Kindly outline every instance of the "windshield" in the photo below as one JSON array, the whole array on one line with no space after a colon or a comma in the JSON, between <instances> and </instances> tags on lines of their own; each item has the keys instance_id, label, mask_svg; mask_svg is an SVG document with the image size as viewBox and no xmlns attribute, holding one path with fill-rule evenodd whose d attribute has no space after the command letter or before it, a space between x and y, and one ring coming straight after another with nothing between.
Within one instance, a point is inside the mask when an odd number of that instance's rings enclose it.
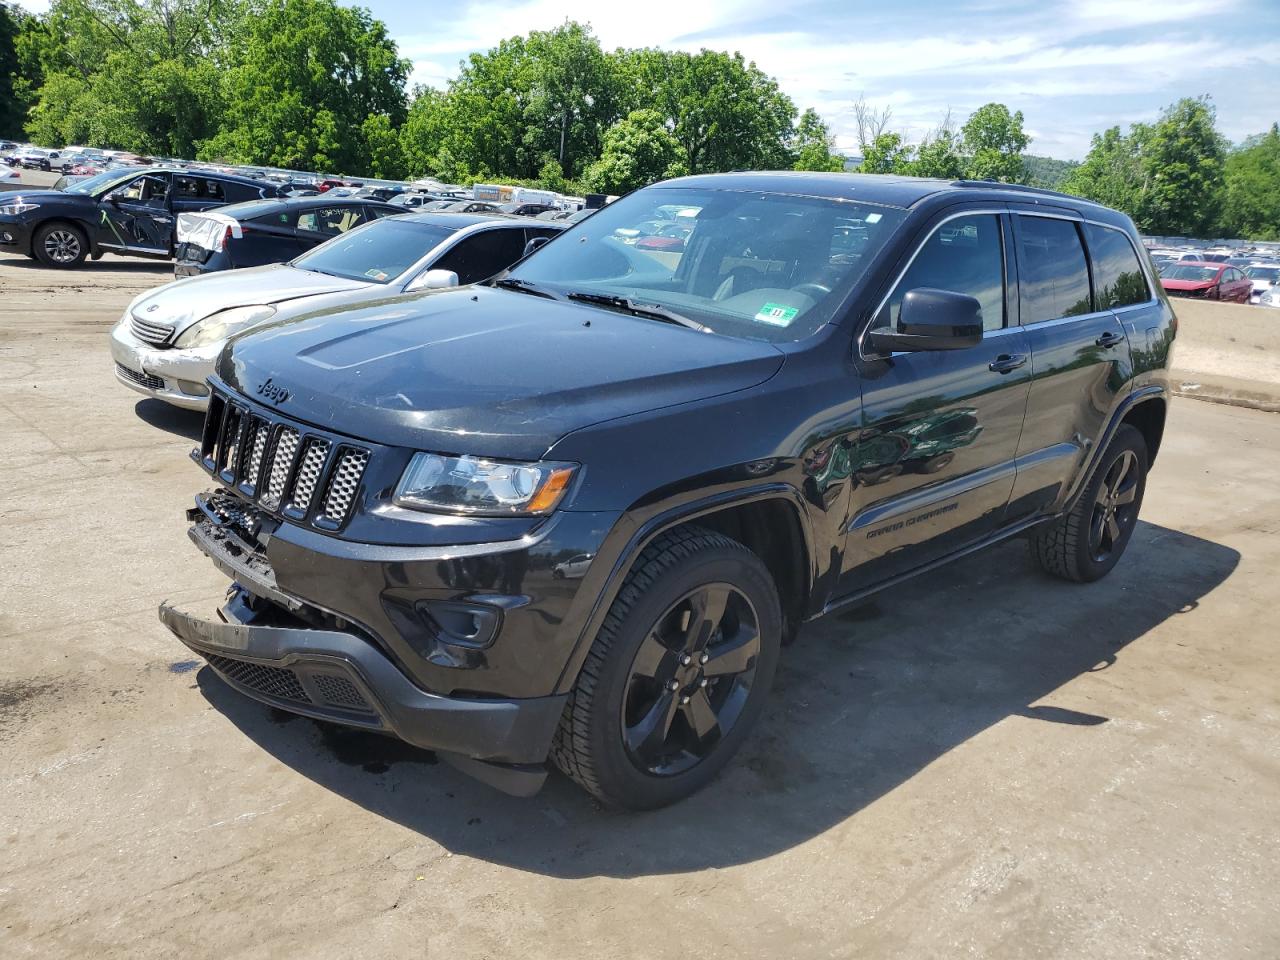
<instances>
[{"instance_id":1,"label":"windshield","mask_svg":"<svg viewBox=\"0 0 1280 960\"><path fill-rule=\"evenodd\" d=\"M402 274L429 251L454 233L454 228L389 217L338 236L293 261L294 267L339 277L385 284Z\"/></svg>"},{"instance_id":2,"label":"windshield","mask_svg":"<svg viewBox=\"0 0 1280 960\"><path fill-rule=\"evenodd\" d=\"M134 168L128 171L113 170L97 174L74 183L66 188L65 192L69 193L86 195L109 191L113 187L134 177L141 175L143 171Z\"/></svg>"},{"instance_id":3,"label":"windshield","mask_svg":"<svg viewBox=\"0 0 1280 960\"><path fill-rule=\"evenodd\" d=\"M1220 268L1207 266L1173 265L1162 271L1162 277L1167 279L1202 282L1215 280Z\"/></svg>"},{"instance_id":4,"label":"windshield","mask_svg":"<svg viewBox=\"0 0 1280 960\"><path fill-rule=\"evenodd\" d=\"M1253 266L1245 269L1245 273L1248 278L1275 282L1280 277L1280 266Z\"/></svg>"},{"instance_id":5,"label":"windshield","mask_svg":"<svg viewBox=\"0 0 1280 960\"><path fill-rule=\"evenodd\" d=\"M717 333L774 341L800 340L828 321L835 308L906 215L900 208L855 202L766 193L672 186L643 189L617 201L585 220L561 242L550 244L512 270L511 275L563 294L583 293L626 298L638 305L656 305L700 323Z\"/></svg>"}]
</instances>

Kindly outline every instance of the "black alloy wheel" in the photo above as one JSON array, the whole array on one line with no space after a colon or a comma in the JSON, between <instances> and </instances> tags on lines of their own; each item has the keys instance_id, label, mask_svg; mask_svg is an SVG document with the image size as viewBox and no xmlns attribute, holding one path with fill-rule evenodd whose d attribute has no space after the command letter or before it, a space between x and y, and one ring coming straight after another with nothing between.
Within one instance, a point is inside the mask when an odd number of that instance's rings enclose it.
<instances>
[{"instance_id":1,"label":"black alloy wheel","mask_svg":"<svg viewBox=\"0 0 1280 960\"><path fill-rule=\"evenodd\" d=\"M1124 449L1112 463L1097 488L1089 530L1089 547L1095 562L1104 563L1126 539L1137 519L1137 495L1141 470L1137 454L1134 450Z\"/></svg>"},{"instance_id":2,"label":"black alloy wheel","mask_svg":"<svg viewBox=\"0 0 1280 960\"><path fill-rule=\"evenodd\" d=\"M741 543L708 529L687 525L659 535L642 552L621 585L586 656L559 724L550 758L566 774L609 806L637 810L661 807L683 799L708 784L733 757L760 716L776 669L784 622L776 585L762 559Z\"/></svg>"},{"instance_id":3,"label":"black alloy wheel","mask_svg":"<svg viewBox=\"0 0 1280 960\"><path fill-rule=\"evenodd\" d=\"M682 773L705 759L739 720L751 690L761 646L758 618L747 596L728 583L712 583L694 589L668 608L645 638L635 656L621 715L623 738L632 761L649 775L666 776Z\"/></svg>"}]
</instances>

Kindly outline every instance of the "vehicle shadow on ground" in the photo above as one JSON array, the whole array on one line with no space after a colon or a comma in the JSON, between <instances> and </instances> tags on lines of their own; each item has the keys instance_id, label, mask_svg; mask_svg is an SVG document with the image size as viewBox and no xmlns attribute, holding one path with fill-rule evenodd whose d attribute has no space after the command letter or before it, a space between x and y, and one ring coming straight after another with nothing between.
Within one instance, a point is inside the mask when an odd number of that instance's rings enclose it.
<instances>
[{"instance_id":1,"label":"vehicle shadow on ground","mask_svg":"<svg viewBox=\"0 0 1280 960\"><path fill-rule=\"evenodd\" d=\"M804 842L849 818L964 742L1012 715L1070 725L1074 736L1089 737L1110 719L1038 702L1084 672L1110 669L1128 646L1168 619L1186 614L1236 569L1240 554L1226 546L1142 522L1121 565L1105 580L1093 585L1066 584L1033 569L1022 541L1007 543L883 594L863 608L811 624L785 653L769 707L745 750L716 782L686 802L659 812L631 814L604 811L568 780L554 773L538 798L509 798L463 776L424 752L381 736L347 731L272 711L230 690L206 666L197 678L205 697L246 735L291 768L370 811L413 829L453 852L555 877L630 876L692 871L759 860Z\"/></svg>"},{"instance_id":2,"label":"vehicle shadow on ground","mask_svg":"<svg viewBox=\"0 0 1280 960\"><path fill-rule=\"evenodd\" d=\"M149 425L194 442L199 442L202 436L204 419L204 412L182 409L157 399L144 399L137 402L134 409L136 416Z\"/></svg>"},{"instance_id":3,"label":"vehicle shadow on ground","mask_svg":"<svg viewBox=\"0 0 1280 960\"><path fill-rule=\"evenodd\" d=\"M95 261L86 259L79 270L109 270L114 273L145 273L168 274L171 280L174 267L172 262L164 261L137 259L112 258ZM76 276L77 270L66 270L47 266L24 255L0 257L0 267L16 269L38 271L70 278Z\"/></svg>"}]
</instances>

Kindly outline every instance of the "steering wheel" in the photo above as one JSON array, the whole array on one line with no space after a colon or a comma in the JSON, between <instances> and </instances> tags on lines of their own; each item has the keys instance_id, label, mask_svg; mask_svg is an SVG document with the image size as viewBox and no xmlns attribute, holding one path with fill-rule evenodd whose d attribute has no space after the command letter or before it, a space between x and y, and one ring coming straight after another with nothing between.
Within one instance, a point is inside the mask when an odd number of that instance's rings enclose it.
<instances>
[{"instance_id":1,"label":"steering wheel","mask_svg":"<svg viewBox=\"0 0 1280 960\"><path fill-rule=\"evenodd\" d=\"M816 282L807 282L798 285L792 288L793 291L809 296L816 301L821 299L831 293L831 288Z\"/></svg>"}]
</instances>

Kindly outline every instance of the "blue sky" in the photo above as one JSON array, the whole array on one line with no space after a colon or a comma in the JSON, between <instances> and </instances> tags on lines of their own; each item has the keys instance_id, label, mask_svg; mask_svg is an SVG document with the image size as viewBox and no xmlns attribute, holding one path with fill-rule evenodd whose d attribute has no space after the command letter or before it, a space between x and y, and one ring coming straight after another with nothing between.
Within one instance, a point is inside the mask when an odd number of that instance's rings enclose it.
<instances>
[{"instance_id":1,"label":"blue sky","mask_svg":"<svg viewBox=\"0 0 1280 960\"><path fill-rule=\"evenodd\" d=\"M892 126L914 140L936 126L948 110L959 125L974 108L993 99L1023 111L1033 153L1079 160L1088 149L1090 134L1111 125L1152 120L1163 106L1182 96L1211 93L1218 108L1220 129L1234 141L1280 120L1280 0L1076 0L1069 2L1015 3L1004 0L880 0L644 0L640 3L614 3L604 0L371 0L366 6L387 23L402 52L415 63L413 81L443 86L470 52L487 49L503 37L552 27L567 18L591 24L604 46L654 46L695 51L703 47L739 51L776 79L801 109L813 105L828 122L841 149L857 148L851 105L861 94L870 104L892 108ZM23 0L33 10L47 6L47 0Z\"/></svg>"}]
</instances>

